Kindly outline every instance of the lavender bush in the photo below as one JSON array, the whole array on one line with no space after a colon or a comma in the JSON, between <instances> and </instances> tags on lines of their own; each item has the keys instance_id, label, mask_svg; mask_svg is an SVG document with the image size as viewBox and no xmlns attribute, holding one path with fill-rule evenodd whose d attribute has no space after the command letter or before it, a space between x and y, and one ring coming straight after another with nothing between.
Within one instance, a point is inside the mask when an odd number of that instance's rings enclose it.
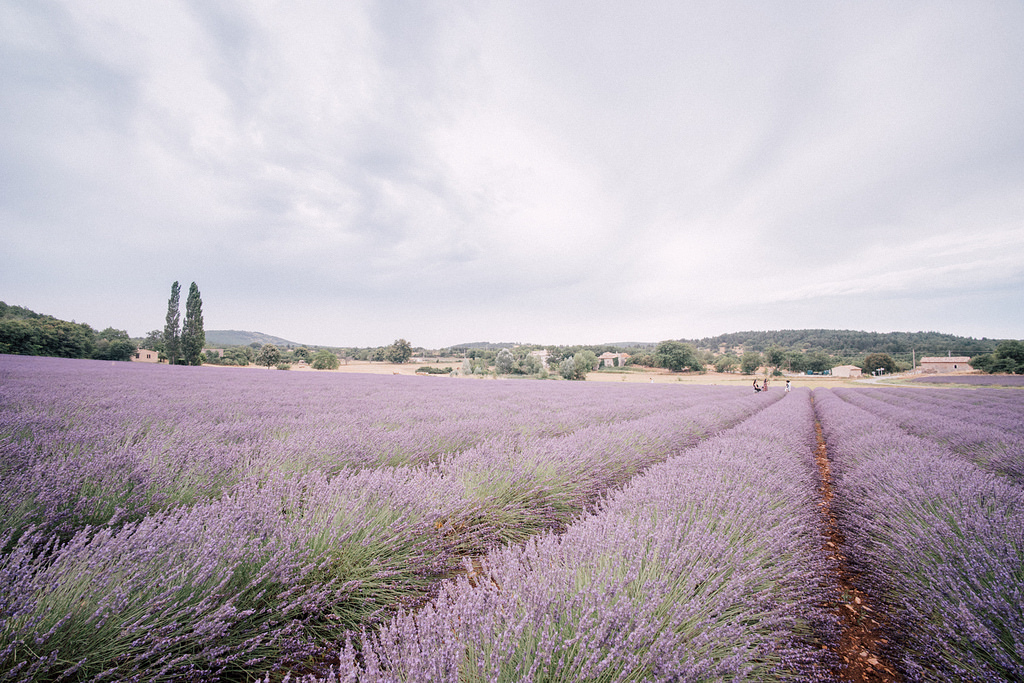
<instances>
[{"instance_id":1,"label":"lavender bush","mask_svg":"<svg viewBox=\"0 0 1024 683\"><path fill-rule=\"evenodd\" d=\"M439 383L434 380L140 366L0 356L0 437L4 535L0 571L7 579L0 603L0 665L11 679L209 680L239 678L302 661L320 662L324 646L351 628L371 626L403 604L414 604L467 553L567 524L609 489L694 442L743 419L772 402L732 388L611 390L552 383Z\"/></svg>"},{"instance_id":2,"label":"lavender bush","mask_svg":"<svg viewBox=\"0 0 1024 683\"><path fill-rule=\"evenodd\" d=\"M936 384L961 384L979 386L1006 386L1017 387L1024 386L1024 376L1020 375L960 375L956 376L927 376L913 379L915 383Z\"/></svg>"},{"instance_id":3,"label":"lavender bush","mask_svg":"<svg viewBox=\"0 0 1024 683\"><path fill-rule=\"evenodd\" d=\"M334 476L365 468L416 466L440 462L467 450L519 452L545 440L604 425L611 429L620 423L738 399L736 390L710 388L699 392L628 391L566 385L513 382L458 384L427 379L303 374L276 375L242 370L145 366L92 362L66 363L59 359L3 356L4 383L0 387L1 523L15 529L39 524L67 539L83 526L138 521L149 513L215 499L248 478L263 481L315 471ZM697 424L697 430L714 430L714 424Z\"/></svg>"},{"instance_id":4,"label":"lavender bush","mask_svg":"<svg viewBox=\"0 0 1024 683\"><path fill-rule=\"evenodd\" d=\"M949 390L879 390L837 389L836 395L903 430L947 446L958 454L991 471L1008 477L1015 482L1024 484L1024 394L997 390L960 392L958 403L942 396Z\"/></svg>"},{"instance_id":5,"label":"lavender bush","mask_svg":"<svg viewBox=\"0 0 1024 683\"><path fill-rule=\"evenodd\" d=\"M835 391L814 390L815 403L834 462L835 506L850 547L848 554L886 606L895 636L893 659L900 662L905 677L912 680L1024 680L1024 490L973 465L935 441L914 436L839 397Z\"/></svg>"},{"instance_id":6,"label":"lavender bush","mask_svg":"<svg viewBox=\"0 0 1024 683\"><path fill-rule=\"evenodd\" d=\"M269 680L334 667L334 680L455 680L658 680L828 678L834 625L827 612L830 572L816 515L813 416L807 392L753 394L742 388L455 380L156 366L0 355L0 680ZM837 504L858 566L889 607L902 638L893 649L910 679L1021 677L1022 489L1010 479L1024 423L1018 392L990 389L816 391L814 395L835 459Z\"/></svg>"},{"instance_id":7,"label":"lavender bush","mask_svg":"<svg viewBox=\"0 0 1024 683\"><path fill-rule=\"evenodd\" d=\"M736 427L652 468L604 501L598 513L571 526L564 535L546 534L519 546L496 548L478 564L465 563L466 575L446 583L434 603L416 612L403 612L378 632L364 632L357 649L350 641L341 651L341 669L322 681L461 681L648 680L652 681L828 679L832 663L821 642L834 634L833 619L824 607L830 596L821 579L830 570L820 549L820 520L816 511L813 419L807 392L796 392Z\"/></svg>"}]
</instances>

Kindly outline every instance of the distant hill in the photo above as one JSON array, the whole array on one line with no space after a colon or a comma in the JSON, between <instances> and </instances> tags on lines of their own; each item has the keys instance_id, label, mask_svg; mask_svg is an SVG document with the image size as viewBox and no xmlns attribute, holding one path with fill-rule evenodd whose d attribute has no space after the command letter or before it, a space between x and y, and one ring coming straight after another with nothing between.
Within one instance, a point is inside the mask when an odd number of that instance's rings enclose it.
<instances>
[{"instance_id":1,"label":"distant hill","mask_svg":"<svg viewBox=\"0 0 1024 683\"><path fill-rule=\"evenodd\" d=\"M205 335L207 346L217 347L240 346L245 346L255 343L260 345L271 344L279 347L298 346L302 345L282 338L260 332L231 330L206 330Z\"/></svg>"},{"instance_id":2,"label":"distant hill","mask_svg":"<svg viewBox=\"0 0 1024 683\"><path fill-rule=\"evenodd\" d=\"M722 345L730 348L743 346L744 350L763 351L773 346L789 349L805 350L819 350L833 355L848 356L876 352L909 357L913 351L918 357L930 355L961 355L970 356L993 351L1000 340L984 338L979 339L935 332L899 332L883 333L848 330L816 329L752 331L732 333L700 339L686 340L699 348L708 348L716 350Z\"/></svg>"}]
</instances>

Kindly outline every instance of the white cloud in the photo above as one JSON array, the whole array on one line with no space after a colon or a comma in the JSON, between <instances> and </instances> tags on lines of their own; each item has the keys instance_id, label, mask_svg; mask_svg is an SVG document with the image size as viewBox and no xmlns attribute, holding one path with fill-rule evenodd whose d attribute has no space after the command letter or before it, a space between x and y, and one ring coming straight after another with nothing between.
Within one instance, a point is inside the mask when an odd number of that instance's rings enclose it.
<instances>
[{"instance_id":1,"label":"white cloud","mask_svg":"<svg viewBox=\"0 0 1024 683\"><path fill-rule=\"evenodd\" d=\"M976 317L930 323L1014 331L982 300L1024 287L1024 128L1024 61L1018 48L1024 9L1014 1L972 7L926 3L770 8L739 1L704 8L659 2L637 9L605 2L583 8L546 3L499 5L313 3L300 6L170 2L4 4L0 13L0 121L7 135L0 143L0 217L6 253L0 256L0 284L6 301L139 333L159 325L170 280L198 281L209 311L207 326L251 328L322 343L385 343L400 335L441 344L483 338L559 341L682 337L755 327L820 326L822 307L841 301L852 326L882 321L880 296L927 302L943 296L974 297ZM921 319L908 303L907 324Z\"/></svg>"}]
</instances>

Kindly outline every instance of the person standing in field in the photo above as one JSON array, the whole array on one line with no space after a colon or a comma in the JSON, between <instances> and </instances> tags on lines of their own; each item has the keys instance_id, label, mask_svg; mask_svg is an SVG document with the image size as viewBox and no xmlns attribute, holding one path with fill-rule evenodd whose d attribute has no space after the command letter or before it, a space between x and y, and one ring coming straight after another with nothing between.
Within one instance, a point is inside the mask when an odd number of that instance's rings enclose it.
<instances>
[{"instance_id":1,"label":"person standing in field","mask_svg":"<svg viewBox=\"0 0 1024 683\"><path fill-rule=\"evenodd\" d=\"M787 379L785 387L785 393L789 393L791 390L791 381Z\"/></svg>"},{"instance_id":2,"label":"person standing in field","mask_svg":"<svg viewBox=\"0 0 1024 683\"><path fill-rule=\"evenodd\" d=\"M763 383L762 391L767 391L768 389L769 383L769 379L766 377Z\"/></svg>"},{"instance_id":3,"label":"person standing in field","mask_svg":"<svg viewBox=\"0 0 1024 683\"><path fill-rule=\"evenodd\" d=\"M755 393L757 393L761 391L761 389L758 383L759 382L756 378L753 382L753 388Z\"/></svg>"}]
</instances>

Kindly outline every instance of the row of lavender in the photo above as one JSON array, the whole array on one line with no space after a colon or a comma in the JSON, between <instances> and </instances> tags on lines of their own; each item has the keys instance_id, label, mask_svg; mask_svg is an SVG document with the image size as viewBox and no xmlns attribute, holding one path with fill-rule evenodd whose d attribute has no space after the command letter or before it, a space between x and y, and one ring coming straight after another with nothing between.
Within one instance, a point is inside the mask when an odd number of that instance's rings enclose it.
<instances>
[{"instance_id":1,"label":"row of lavender","mask_svg":"<svg viewBox=\"0 0 1024 683\"><path fill-rule=\"evenodd\" d=\"M696 408L700 414L683 427L693 439L719 421L741 417L748 408L735 406L739 394L725 389L685 392L612 390L555 382L536 392L536 384L517 382L457 384L434 378L403 378L248 371L176 368L96 363L69 364L58 359L5 356L0 361L3 394L0 406L0 446L3 450L0 522L4 528L43 525L68 537L83 526L141 519L147 514L217 498L241 483L316 472L331 477L363 469L434 466L468 472L466 452L481 451L488 455L571 448L567 442L613 433L615 426ZM711 414L718 403L731 415Z\"/></svg>"},{"instance_id":2,"label":"row of lavender","mask_svg":"<svg viewBox=\"0 0 1024 683\"><path fill-rule=\"evenodd\" d=\"M340 668L324 679L306 675L304 681L655 681L828 679L836 664L832 650L822 647L836 639L835 615L826 607L836 596L823 579L835 569L820 548L824 539L815 490L819 482L814 462L814 419L808 391L798 391L735 427L642 474L603 502L597 513L574 524L563 535L545 534L523 545L495 549L477 566L467 563L467 575L448 581L433 604L415 612L404 612L375 632L364 632L358 643L347 642L340 652Z\"/></svg>"},{"instance_id":3,"label":"row of lavender","mask_svg":"<svg viewBox=\"0 0 1024 683\"><path fill-rule=\"evenodd\" d=\"M871 392L819 389L814 392L815 403L833 463L835 510L846 535L848 554L888 613L894 638L891 653L908 680L1024 680L1024 489L1008 477L1013 463L981 458L987 439L1012 444L1016 429L990 420L984 428L959 419L956 410L943 412L948 397L920 394L918 390ZM1008 406L1020 414L1022 395L1015 391L971 395L970 399L988 407L979 413L965 403L959 404L963 412L982 422L989 409L994 415ZM964 457L965 449L974 454L973 462ZM929 410L941 417L928 420Z\"/></svg>"},{"instance_id":4,"label":"row of lavender","mask_svg":"<svg viewBox=\"0 0 1024 683\"><path fill-rule=\"evenodd\" d=\"M951 448L954 452L984 468L1004 476L1019 484L1024 484L1024 393L995 389L921 389L912 391L889 388L869 389L836 389L838 396L903 430Z\"/></svg>"},{"instance_id":5,"label":"row of lavender","mask_svg":"<svg viewBox=\"0 0 1024 683\"><path fill-rule=\"evenodd\" d=\"M722 388L588 387L568 383L478 382L135 366L0 356L0 478L3 552L0 569L0 679L97 678L156 680L231 678L321 656L323 646L353 628L375 624L401 603L424 595L465 556L500 542L520 542L547 529L562 529L607 491L628 481L633 475L781 398Z\"/></svg>"},{"instance_id":6,"label":"row of lavender","mask_svg":"<svg viewBox=\"0 0 1024 683\"><path fill-rule=\"evenodd\" d=\"M973 374L969 375L949 375L927 376L915 379L915 383L930 384L959 384L977 386L999 386L1024 387L1024 375L982 375Z\"/></svg>"}]
</instances>

